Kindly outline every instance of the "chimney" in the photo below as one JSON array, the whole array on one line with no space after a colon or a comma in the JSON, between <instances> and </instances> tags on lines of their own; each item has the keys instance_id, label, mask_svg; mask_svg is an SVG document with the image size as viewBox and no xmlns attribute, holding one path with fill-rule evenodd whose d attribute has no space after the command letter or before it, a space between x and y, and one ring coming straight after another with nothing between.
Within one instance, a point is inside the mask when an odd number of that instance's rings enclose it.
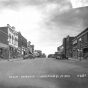
<instances>
[{"instance_id":1,"label":"chimney","mask_svg":"<svg viewBox=\"0 0 88 88\"><path fill-rule=\"evenodd\" d=\"M7 27L11 28L12 27L8 24L7 23Z\"/></svg>"},{"instance_id":2,"label":"chimney","mask_svg":"<svg viewBox=\"0 0 88 88\"><path fill-rule=\"evenodd\" d=\"M8 23L7 26L10 26Z\"/></svg>"}]
</instances>

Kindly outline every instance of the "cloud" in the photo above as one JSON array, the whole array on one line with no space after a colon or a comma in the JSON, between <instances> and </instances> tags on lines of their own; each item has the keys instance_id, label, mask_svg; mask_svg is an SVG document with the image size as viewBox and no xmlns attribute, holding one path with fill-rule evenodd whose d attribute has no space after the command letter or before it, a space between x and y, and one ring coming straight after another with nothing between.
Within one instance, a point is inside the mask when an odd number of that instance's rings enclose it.
<instances>
[{"instance_id":1,"label":"cloud","mask_svg":"<svg viewBox=\"0 0 88 88\"><path fill-rule=\"evenodd\" d=\"M2 22L4 22L6 25L6 22L10 23L14 23L10 25L16 25L16 28L20 29L23 35L24 36L35 45L35 47L39 48L40 50L40 48L46 52L47 50L47 53L51 52L52 50L56 50L58 46L62 44L62 39L68 35L72 35L70 36L76 35L82 30L87 27L88 23L88 7L77 8L73 9L72 6L71 2L68 0L0 0L0 7L3 11L4 16L2 17L6 20ZM4 13L4 10L5 12L6 10L6 13ZM10 9L8 10L6 9ZM13 14L12 12L13 10ZM25 28L26 25L26 29ZM24 31L26 30L26 32ZM11 20L8 20L9 19Z\"/></svg>"},{"instance_id":2,"label":"cloud","mask_svg":"<svg viewBox=\"0 0 88 88\"><path fill-rule=\"evenodd\" d=\"M58 2L58 5L62 5L63 6L70 3L70 4L72 3L68 0L0 0L1 9L2 8L11 8L9 9L19 8L23 6L27 6L34 5L32 6L45 5L46 7L46 4L54 3L57 4Z\"/></svg>"},{"instance_id":3,"label":"cloud","mask_svg":"<svg viewBox=\"0 0 88 88\"><path fill-rule=\"evenodd\" d=\"M53 26L57 27L56 26L63 29L68 30L68 28L73 27L75 32L76 31L78 31L74 29L79 28L77 29L81 28L85 28L88 27L88 7L80 7L82 8L70 9L67 11L60 13L58 10L56 14L55 12L52 16L51 14L49 18L46 22L46 24L49 29L49 26L51 30L51 27L55 27Z\"/></svg>"},{"instance_id":4,"label":"cloud","mask_svg":"<svg viewBox=\"0 0 88 88\"><path fill-rule=\"evenodd\" d=\"M88 0L70 0L72 4L72 7L75 8L88 6Z\"/></svg>"},{"instance_id":5,"label":"cloud","mask_svg":"<svg viewBox=\"0 0 88 88\"><path fill-rule=\"evenodd\" d=\"M53 3L64 4L62 5L66 4L71 3L70 0L22 0L22 2L24 2L29 5L35 5L48 4Z\"/></svg>"},{"instance_id":6,"label":"cloud","mask_svg":"<svg viewBox=\"0 0 88 88\"><path fill-rule=\"evenodd\" d=\"M43 44L48 46L51 45L53 46L58 45L58 46L61 45L62 41L62 39L68 35L72 36L76 36L78 34L86 28L88 27L88 8L87 6L85 7L77 8L73 9L69 9L62 12L61 13L58 9L56 13L56 11L54 12L53 10L53 13L44 18L45 26L45 28L47 32L43 32L42 38L40 40ZM46 42L46 44L45 44L42 42Z\"/></svg>"},{"instance_id":7,"label":"cloud","mask_svg":"<svg viewBox=\"0 0 88 88\"><path fill-rule=\"evenodd\" d=\"M4 8L14 9L14 10L18 8L18 6L19 2L16 0L0 0L0 9L6 9Z\"/></svg>"}]
</instances>

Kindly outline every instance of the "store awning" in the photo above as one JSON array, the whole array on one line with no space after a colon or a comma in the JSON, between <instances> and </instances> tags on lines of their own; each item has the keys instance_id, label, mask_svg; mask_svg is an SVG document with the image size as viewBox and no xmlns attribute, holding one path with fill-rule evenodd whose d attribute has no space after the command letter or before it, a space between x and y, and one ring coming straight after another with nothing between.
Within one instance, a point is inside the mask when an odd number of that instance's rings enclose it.
<instances>
[{"instance_id":1,"label":"store awning","mask_svg":"<svg viewBox=\"0 0 88 88\"><path fill-rule=\"evenodd\" d=\"M8 46L9 45L3 44L5 43L0 43L0 48L7 48Z\"/></svg>"}]
</instances>

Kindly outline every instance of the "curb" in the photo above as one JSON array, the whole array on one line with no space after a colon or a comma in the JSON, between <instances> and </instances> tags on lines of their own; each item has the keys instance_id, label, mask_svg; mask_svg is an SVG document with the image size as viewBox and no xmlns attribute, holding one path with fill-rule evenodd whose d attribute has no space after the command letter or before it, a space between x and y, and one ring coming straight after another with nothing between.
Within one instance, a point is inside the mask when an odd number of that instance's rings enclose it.
<instances>
[{"instance_id":1,"label":"curb","mask_svg":"<svg viewBox=\"0 0 88 88\"><path fill-rule=\"evenodd\" d=\"M77 61L81 61L78 59L68 58L68 60Z\"/></svg>"},{"instance_id":2,"label":"curb","mask_svg":"<svg viewBox=\"0 0 88 88\"><path fill-rule=\"evenodd\" d=\"M12 59L8 61L13 61L11 62L15 61L19 61L24 59Z\"/></svg>"},{"instance_id":3,"label":"curb","mask_svg":"<svg viewBox=\"0 0 88 88\"><path fill-rule=\"evenodd\" d=\"M83 62L88 62L88 60L86 60L82 59L81 61L78 59L68 58L68 60L76 61Z\"/></svg>"},{"instance_id":4,"label":"curb","mask_svg":"<svg viewBox=\"0 0 88 88\"><path fill-rule=\"evenodd\" d=\"M18 58L16 59L11 59L7 60L12 62L15 61L19 61L24 59L22 58Z\"/></svg>"}]
</instances>

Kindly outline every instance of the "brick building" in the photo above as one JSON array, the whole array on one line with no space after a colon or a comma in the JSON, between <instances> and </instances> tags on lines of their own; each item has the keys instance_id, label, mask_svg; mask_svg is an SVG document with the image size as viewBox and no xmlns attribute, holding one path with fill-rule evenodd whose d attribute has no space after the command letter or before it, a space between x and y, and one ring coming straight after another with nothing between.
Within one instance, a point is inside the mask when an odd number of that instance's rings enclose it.
<instances>
[{"instance_id":1,"label":"brick building","mask_svg":"<svg viewBox=\"0 0 88 88\"><path fill-rule=\"evenodd\" d=\"M77 58L86 59L88 58L88 28L85 29L85 30L80 33L74 38L73 43L73 58L76 58L79 59Z\"/></svg>"},{"instance_id":2,"label":"brick building","mask_svg":"<svg viewBox=\"0 0 88 88\"><path fill-rule=\"evenodd\" d=\"M66 57L66 38L63 38L63 53Z\"/></svg>"},{"instance_id":3,"label":"brick building","mask_svg":"<svg viewBox=\"0 0 88 88\"><path fill-rule=\"evenodd\" d=\"M75 38L68 35L66 38L63 38L63 53L65 56L66 57L72 57L72 49L73 45L72 44L72 40Z\"/></svg>"},{"instance_id":4,"label":"brick building","mask_svg":"<svg viewBox=\"0 0 88 88\"><path fill-rule=\"evenodd\" d=\"M4 59L8 58L9 53L8 52L8 32L7 27L0 27L0 58L4 58Z\"/></svg>"},{"instance_id":5,"label":"brick building","mask_svg":"<svg viewBox=\"0 0 88 88\"><path fill-rule=\"evenodd\" d=\"M18 43L18 35L16 31L15 32L15 27L11 27L8 23L7 26L3 27L0 27L0 44L1 42L0 47L1 47L0 50L1 55L3 59L11 58L16 57L17 57L17 53ZM8 54L9 54L9 55L8 56Z\"/></svg>"},{"instance_id":6,"label":"brick building","mask_svg":"<svg viewBox=\"0 0 88 88\"><path fill-rule=\"evenodd\" d=\"M73 44L72 46L72 41L74 38L75 37L70 37L69 34L66 38L66 57L72 57L72 50Z\"/></svg>"},{"instance_id":7,"label":"brick building","mask_svg":"<svg viewBox=\"0 0 88 88\"><path fill-rule=\"evenodd\" d=\"M27 48L27 39L24 37L22 35L19 31L18 33L18 49L19 55L20 57L24 55Z\"/></svg>"}]
</instances>

